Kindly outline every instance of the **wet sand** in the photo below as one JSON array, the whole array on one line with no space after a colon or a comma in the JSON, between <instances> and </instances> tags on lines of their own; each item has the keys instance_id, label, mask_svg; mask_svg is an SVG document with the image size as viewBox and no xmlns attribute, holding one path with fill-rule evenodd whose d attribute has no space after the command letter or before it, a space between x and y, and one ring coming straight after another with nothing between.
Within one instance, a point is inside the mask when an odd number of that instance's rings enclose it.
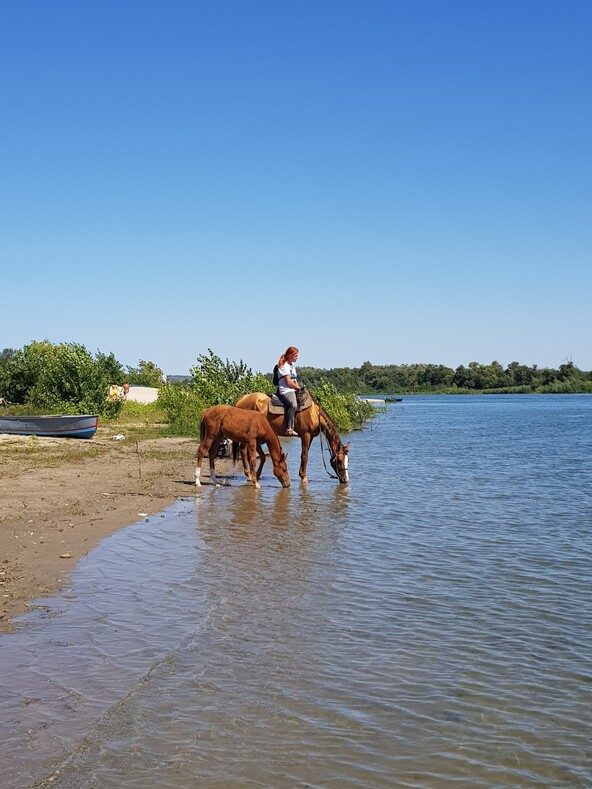
<instances>
[{"instance_id":1,"label":"wet sand","mask_svg":"<svg viewBox=\"0 0 592 789\"><path fill-rule=\"evenodd\" d=\"M98 433L92 440L0 436L0 632L11 630L11 619L26 610L31 601L54 594L66 583L77 562L103 538L126 526L163 509L177 498L194 495L194 471L197 440L184 438L160 438L140 441L114 440L112 436L100 438ZM232 475L234 471L230 460L218 459L215 464L218 473ZM209 466L206 458L203 465L202 479L208 483Z\"/></svg>"}]
</instances>

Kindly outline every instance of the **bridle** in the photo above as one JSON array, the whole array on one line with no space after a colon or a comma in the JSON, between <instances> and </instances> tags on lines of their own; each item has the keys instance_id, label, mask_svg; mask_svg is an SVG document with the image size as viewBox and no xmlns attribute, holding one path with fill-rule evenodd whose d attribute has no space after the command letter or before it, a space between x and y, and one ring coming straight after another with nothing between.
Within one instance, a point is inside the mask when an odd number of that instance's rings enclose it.
<instances>
[{"instance_id":1,"label":"bridle","mask_svg":"<svg viewBox=\"0 0 592 789\"><path fill-rule=\"evenodd\" d=\"M330 464L334 471L336 467L339 454L347 455L345 451L341 453L339 451L335 452L329 442L325 434L325 440L327 444L327 450L330 454ZM331 473L327 467L325 459L325 452L323 447L322 438L325 432L321 429L319 432L319 440L321 448L321 453L324 467L328 475L334 479L338 479L341 483L341 478L336 474ZM343 445L340 445L340 450L341 448Z\"/></svg>"}]
</instances>

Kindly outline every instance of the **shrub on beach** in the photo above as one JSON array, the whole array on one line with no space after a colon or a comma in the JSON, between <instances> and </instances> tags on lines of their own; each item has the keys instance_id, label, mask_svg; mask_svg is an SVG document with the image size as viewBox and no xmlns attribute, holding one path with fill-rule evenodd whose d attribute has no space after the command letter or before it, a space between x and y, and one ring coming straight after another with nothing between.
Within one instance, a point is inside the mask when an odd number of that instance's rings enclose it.
<instances>
[{"instance_id":1,"label":"shrub on beach","mask_svg":"<svg viewBox=\"0 0 592 789\"><path fill-rule=\"evenodd\" d=\"M76 343L64 343L55 345L46 340L40 342L33 342L12 353L2 366L0 377L0 397L6 405L19 407L25 405L30 412L68 413L73 414L92 413L114 417L121 407L121 403L106 402L106 394L110 383L122 376L124 370L112 353L107 355L99 352L93 357L83 345Z\"/></svg>"},{"instance_id":2,"label":"shrub on beach","mask_svg":"<svg viewBox=\"0 0 592 789\"><path fill-rule=\"evenodd\" d=\"M208 354L198 356L196 365L191 370L191 380L187 386L167 385L161 388L158 401L167 414L170 431L178 435L199 435L200 422L199 417L205 408L220 404L233 404L244 394L259 391L271 395L275 389L267 378L262 373L255 373L242 362L224 362L209 349ZM323 379L310 392L325 409L339 430L348 431L361 428L378 412L372 404L361 401L351 393L341 395L332 383Z\"/></svg>"},{"instance_id":3,"label":"shrub on beach","mask_svg":"<svg viewBox=\"0 0 592 789\"><path fill-rule=\"evenodd\" d=\"M200 428L200 416L207 406L198 392L189 386L184 386L168 383L160 387L157 404L165 413L168 424L168 433L178 436L199 436Z\"/></svg>"},{"instance_id":4,"label":"shrub on beach","mask_svg":"<svg viewBox=\"0 0 592 789\"><path fill-rule=\"evenodd\" d=\"M198 355L196 364L191 370L191 380L186 384L166 384L159 390L158 404L166 414L170 433L176 435L199 436L201 413L210 406L222 404L233 404L243 395L253 391L263 391L270 394L272 390L269 382L261 373L253 373L242 360L237 363L228 361L224 362L209 349L207 354Z\"/></svg>"},{"instance_id":5,"label":"shrub on beach","mask_svg":"<svg viewBox=\"0 0 592 789\"><path fill-rule=\"evenodd\" d=\"M365 423L376 415L377 411L372 404L360 400L351 393L340 394L332 383L322 378L318 385L310 389L312 395L327 412L339 430L347 432L356 429L361 429Z\"/></svg>"},{"instance_id":6,"label":"shrub on beach","mask_svg":"<svg viewBox=\"0 0 592 789\"><path fill-rule=\"evenodd\" d=\"M242 396L253 391L262 391L270 395L273 391L273 387L264 375L260 373L255 373L241 360L237 363L228 361L224 362L209 349L207 354L198 356L196 365L190 370L191 376L190 386L201 398L207 407L222 404L232 405Z\"/></svg>"},{"instance_id":7,"label":"shrub on beach","mask_svg":"<svg viewBox=\"0 0 592 789\"><path fill-rule=\"evenodd\" d=\"M113 355L99 352L94 356L82 345L75 343L53 344L46 340L31 343L20 350L5 349L0 356L0 399L4 412L23 413L59 413L68 414L95 413L107 419L117 419L125 408L125 417L133 416L134 404L117 398L108 400L106 396L110 385L124 380L132 373L145 384L162 382L162 371L151 362L140 361L138 368L127 368L127 374ZM200 355L191 371L191 378L187 384L167 384L160 386L157 404L158 414L141 410L136 416L147 422L166 420L168 433L174 435L199 436L201 413L210 406L221 404L234 404L241 396L258 390L271 395L275 389L263 373L255 373L241 360L237 362L223 361L208 348L208 353ZM332 383L323 378L310 390L327 412L339 430L359 429L377 412L372 405L360 401L352 394L340 394Z\"/></svg>"},{"instance_id":8,"label":"shrub on beach","mask_svg":"<svg viewBox=\"0 0 592 789\"><path fill-rule=\"evenodd\" d=\"M150 361L140 360L137 367L127 366L127 370L125 376L128 384L138 386L154 387L159 388L163 382L163 372L155 363Z\"/></svg>"}]
</instances>

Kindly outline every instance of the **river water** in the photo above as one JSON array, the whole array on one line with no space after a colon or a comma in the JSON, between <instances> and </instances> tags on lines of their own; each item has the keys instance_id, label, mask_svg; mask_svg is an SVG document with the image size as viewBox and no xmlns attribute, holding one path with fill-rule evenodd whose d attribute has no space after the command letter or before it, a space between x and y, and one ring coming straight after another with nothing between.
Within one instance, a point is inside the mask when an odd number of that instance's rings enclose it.
<instances>
[{"instance_id":1,"label":"river water","mask_svg":"<svg viewBox=\"0 0 592 789\"><path fill-rule=\"evenodd\" d=\"M18 632L0 637L0 782L3 789L37 786L89 788L340 787L469 787L591 787L592 780L592 396L415 397L392 405L362 432L351 435L350 486L338 485L323 469L318 441L313 442L307 489L297 484L298 443L288 444L293 488L283 491L268 466L258 493L237 477L218 489L205 484L201 492L106 539L80 563L69 588L18 620Z\"/></svg>"}]
</instances>

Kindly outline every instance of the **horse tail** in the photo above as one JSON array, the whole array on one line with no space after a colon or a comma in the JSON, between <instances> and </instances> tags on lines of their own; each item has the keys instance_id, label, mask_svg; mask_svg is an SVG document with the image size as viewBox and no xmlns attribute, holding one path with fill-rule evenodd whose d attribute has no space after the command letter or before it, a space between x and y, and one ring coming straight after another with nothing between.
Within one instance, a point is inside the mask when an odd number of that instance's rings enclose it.
<instances>
[{"instance_id":1,"label":"horse tail","mask_svg":"<svg viewBox=\"0 0 592 789\"><path fill-rule=\"evenodd\" d=\"M240 450L240 443L236 441L232 441L232 453L233 465L236 465L238 458Z\"/></svg>"}]
</instances>

